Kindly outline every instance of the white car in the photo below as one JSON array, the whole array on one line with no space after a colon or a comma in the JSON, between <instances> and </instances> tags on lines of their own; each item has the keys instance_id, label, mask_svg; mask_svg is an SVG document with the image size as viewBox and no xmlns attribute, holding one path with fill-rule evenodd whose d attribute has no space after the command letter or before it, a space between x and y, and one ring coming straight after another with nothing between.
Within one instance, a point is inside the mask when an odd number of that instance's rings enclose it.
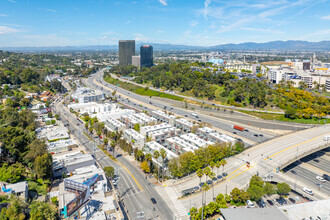
<instances>
[{"instance_id":1,"label":"white car","mask_svg":"<svg viewBox=\"0 0 330 220\"><path fill-rule=\"evenodd\" d=\"M253 203L249 200L247 200L246 203L249 208L254 208L255 207Z\"/></svg>"},{"instance_id":2,"label":"white car","mask_svg":"<svg viewBox=\"0 0 330 220\"><path fill-rule=\"evenodd\" d=\"M325 179L324 178L320 176L316 176L316 179L320 181L321 182L325 182Z\"/></svg>"},{"instance_id":3,"label":"white car","mask_svg":"<svg viewBox=\"0 0 330 220\"><path fill-rule=\"evenodd\" d=\"M311 189L304 187L303 190L305 192L308 194L313 195L313 191Z\"/></svg>"}]
</instances>

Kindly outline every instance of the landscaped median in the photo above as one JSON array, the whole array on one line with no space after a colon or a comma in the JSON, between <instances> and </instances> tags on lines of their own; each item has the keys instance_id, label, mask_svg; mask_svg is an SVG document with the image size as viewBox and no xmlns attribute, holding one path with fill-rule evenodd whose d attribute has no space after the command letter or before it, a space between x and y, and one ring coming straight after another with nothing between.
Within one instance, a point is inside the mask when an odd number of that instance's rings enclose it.
<instances>
[{"instance_id":1,"label":"landscaped median","mask_svg":"<svg viewBox=\"0 0 330 220\"><path fill-rule=\"evenodd\" d=\"M109 83L114 85L119 86L124 89L135 93L141 95L146 96L159 97L171 99L178 101L183 101L184 99L184 98L177 96L165 93L152 90L147 87L143 87L133 84L120 81L122 80L115 79L109 75L105 75L104 80Z\"/></svg>"}]
</instances>

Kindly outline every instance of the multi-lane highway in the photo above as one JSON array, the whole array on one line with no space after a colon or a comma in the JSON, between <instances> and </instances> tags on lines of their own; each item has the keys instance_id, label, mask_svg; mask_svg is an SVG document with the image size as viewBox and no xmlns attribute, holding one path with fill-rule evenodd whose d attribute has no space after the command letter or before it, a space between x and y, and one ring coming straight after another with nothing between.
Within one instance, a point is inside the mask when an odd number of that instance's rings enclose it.
<instances>
[{"instance_id":1,"label":"multi-lane highway","mask_svg":"<svg viewBox=\"0 0 330 220\"><path fill-rule=\"evenodd\" d=\"M74 115L70 113L68 109L62 105L62 99L60 99L54 103L54 107L55 113L60 115L62 122L69 125L70 130L87 150L91 153L96 149L94 156L96 160L103 168L107 166L112 166L119 171L119 179L118 188L121 204L125 208L130 219L174 219L174 214L154 188L154 184L152 184L138 168L133 165L122 156L117 157L117 162L112 161L105 153L98 148L95 147L95 143L90 140L83 132L85 129L84 125L78 121ZM155 199L157 203L153 205L151 198ZM119 153L115 152L116 156ZM97 143L100 140L96 140Z\"/></svg>"},{"instance_id":2,"label":"multi-lane highway","mask_svg":"<svg viewBox=\"0 0 330 220\"><path fill-rule=\"evenodd\" d=\"M173 105L169 104L169 102L161 101L154 98L143 96L133 93L122 88L108 83L103 80L104 68L95 74L88 78L83 81L88 86L92 88L102 90L106 95L111 95L112 91L116 91L117 96L120 97L118 101L124 104L140 110L143 110L148 112L152 111L156 109L165 109L177 115L195 120L199 120L210 124L214 127L220 129L230 135L236 137L243 139L247 143L251 144L265 141L275 137L274 134L259 130L255 128L251 128L246 131L238 131L232 128L233 124L230 121L224 120L207 115L200 114L197 118L191 115L193 111L182 108L177 107ZM236 134L232 133L235 132Z\"/></svg>"}]
</instances>

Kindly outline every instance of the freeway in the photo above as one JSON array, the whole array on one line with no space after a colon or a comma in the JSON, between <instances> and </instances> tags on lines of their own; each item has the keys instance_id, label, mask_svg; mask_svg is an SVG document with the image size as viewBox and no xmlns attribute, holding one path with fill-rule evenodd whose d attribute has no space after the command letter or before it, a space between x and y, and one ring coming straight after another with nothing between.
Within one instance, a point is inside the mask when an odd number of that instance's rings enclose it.
<instances>
[{"instance_id":1,"label":"freeway","mask_svg":"<svg viewBox=\"0 0 330 220\"><path fill-rule=\"evenodd\" d=\"M330 133L330 125L327 126L317 127L295 133L274 139L250 148L238 155L227 159L227 164L224 169L224 173L228 174L225 180L219 181L215 183L214 187L207 192L206 201L209 202L213 200L213 195L215 196L221 193L229 193L234 188L246 188L251 176L257 174L265 178L268 174L273 173L276 168L281 166L285 161L295 157L300 152L305 152L326 143L322 140L323 136ZM185 178L179 181L175 181L171 180L166 183L167 187L172 187L177 192L177 196L180 196L179 191L200 185L200 179L195 174L188 178ZM196 193L179 201L185 206L187 211L192 204L196 204L196 206L201 207L201 193ZM250 168L245 167L247 160L251 164ZM323 195L316 195L321 199ZM213 171L218 174L218 169ZM201 180L205 183L205 177ZM299 185L300 191L303 185Z\"/></svg>"},{"instance_id":2,"label":"freeway","mask_svg":"<svg viewBox=\"0 0 330 220\"><path fill-rule=\"evenodd\" d=\"M206 115L200 114L197 118L191 115L192 111L171 105L167 102L158 100L144 96L136 94L114 85L108 83L103 80L104 68L95 74L88 78L84 80L84 83L90 87L96 89L102 89L103 93L110 94L112 93L108 91L116 91L117 96L121 95L120 96L119 101L124 104L141 110L145 110L149 112L156 109L165 109L177 115L195 120L200 120L210 124L214 127L220 129L230 135L239 138L243 139L243 141L252 144L258 142L260 143L275 137L274 136L276 135L255 129L249 129L249 131L238 131L232 128L233 123L226 121L213 117ZM236 134L232 133L235 132Z\"/></svg>"},{"instance_id":3,"label":"freeway","mask_svg":"<svg viewBox=\"0 0 330 220\"><path fill-rule=\"evenodd\" d=\"M134 166L122 156L116 152L117 156L118 162L113 161L102 151L98 148L95 147L95 142L100 141L100 140L91 141L83 132L85 129L83 124L76 120L74 116L61 104L63 100L59 99L54 104L54 109L55 113L59 114L63 123L69 125L69 129L89 152L94 153L95 160L101 165L102 169L106 166L112 166L119 171L119 180L118 189L121 205L124 206L130 219L173 219L174 215L157 192L154 185ZM151 203L151 198L155 198L157 202L156 204Z\"/></svg>"},{"instance_id":4,"label":"freeway","mask_svg":"<svg viewBox=\"0 0 330 220\"><path fill-rule=\"evenodd\" d=\"M316 176L322 176L322 173L316 173L311 170L305 169L304 167L300 166L300 163L294 163L295 167L294 167L288 172L285 174L291 176L292 178L296 178L305 184L306 184L306 187L310 188L314 191L320 191L330 196L330 183L329 181L321 182L316 179Z\"/></svg>"}]
</instances>

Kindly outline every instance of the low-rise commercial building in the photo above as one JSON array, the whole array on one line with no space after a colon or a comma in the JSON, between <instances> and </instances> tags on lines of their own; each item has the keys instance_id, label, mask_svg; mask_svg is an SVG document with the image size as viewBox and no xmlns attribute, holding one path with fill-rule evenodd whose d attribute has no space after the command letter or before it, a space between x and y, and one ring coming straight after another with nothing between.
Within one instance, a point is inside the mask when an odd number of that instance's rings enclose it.
<instances>
[{"instance_id":1,"label":"low-rise commercial building","mask_svg":"<svg viewBox=\"0 0 330 220\"><path fill-rule=\"evenodd\" d=\"M143 147L146 139L145 136L142 135L133 129L126 129L128 130L124 130L123 134L123 138L129 143L131 143L134 147L138 147L140 150Z\"/></svg>"},{"instance_id":2,"label":"low-rise commercial building","mask_svg":"<svg viewBox=\"0 0 330 220\"><path fill-rule=\"evenodd\" d=\"M80 113L81 114L87 113L90 115L99 113L110 112L115 110L119 107L116 104L112 103L102 103L102 104L94 102L88 102L86 103L76 103L68 105L68 108Z\"/></svg>"},{"instance_id":3,"label":"low-rise commercial building","mask_svg":"<svg viewBox=\"0 0 330 220\"><path fill-rule=\"evenodd\" d=\"M38 138L43 138L49 141L50 142L62 139L68 139L69 137L69 135L66 128L61 126L56 126L51 125L42 127L36 129L36 133Z\"/></svg>"},{"instance_id":4,"label":"low-rise commercial building","mask_svg":"<svg viewBox=\"0 0 330 220\"><path fill-rule=\"evenodd\" d=\"M78 100L79 103L96 102L98 102L105 99L105 96L103 92L98 91L94 91L89 88L85 87L81 87L83 88L79 88L74 92L71 97L75 100Z\"/></svg>"},{"instance_id":5,"label":"low-rise commercial building","mask_svg":"<svg viewBox=\"0 0 330 220\"><path fill-rule=\"evenodd\" d=\"M117 108L112 111L108 112L99 113L95 116L97 117L99 121L103 122L107 120L108 118L112 118L117 119L117 120L121 118L121 116L126 115L134 114L135 112L134 110L130 109L123 109Z\"/></svg>"},{"instance_id":6,"label":"low-rise commercial building","mask_svg":"<svg viewBox=\"0 0 330 220\"><path fill-rule=\"evenodd\" d=\"M79 168L84 167L90 166L95 164L94 160L91 154L83 154L83 153L79 151L75 151L75 152L66 153L66 154L57 156L53 154L53 178L57 178L61 177L63 173L67 175L69 175L75 170Z\"/></svg>"},{"instance_id":7,"label":"low-rise commercial building","mask_svg":"<svg viewBox=\"0 0 330 220\"><path fill-rule=\"evenodd\" d=\"M69 150L67 149L72 146L72 147L77 146L76 142L72 139L64 139L53 142L48 142L47 145L48 152L54 154L54 153L58 153Z\"/></svg>"}]
</instances>

